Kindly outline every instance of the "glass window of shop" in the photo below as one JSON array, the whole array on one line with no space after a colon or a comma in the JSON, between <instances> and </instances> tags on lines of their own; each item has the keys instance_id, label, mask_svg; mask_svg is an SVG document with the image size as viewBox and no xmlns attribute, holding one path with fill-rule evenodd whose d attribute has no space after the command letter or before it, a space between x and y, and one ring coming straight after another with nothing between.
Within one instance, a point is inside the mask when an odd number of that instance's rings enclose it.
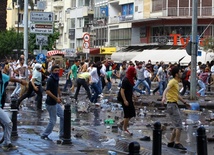
<instances>
[{"instance_id":1,"label":"glass window of shop","mask_svg":"<svg viewBox=\"0 0 214 155\"><path fill-rule=\"evenodd\" d=\"M191 26L165 26L163 27L153 27L152 30L152 36L169 36L171 34L180 34L182 36L187 36L191 35ZM198 26L198 35L201 35L204 31L206 28L206 26Z\"/></svg>"},{"instance_id":2,"label":"glass window of shop","mask_svg":"<svg viewBox=\"0 0 214 155\"><path fill-rule=\"evenodd\" d=\"M129 28L125 29L121 29L111 30L110 33L110 45L113 46L126 46L131 44L131 29Z\"/></svg>"}]
</instances>

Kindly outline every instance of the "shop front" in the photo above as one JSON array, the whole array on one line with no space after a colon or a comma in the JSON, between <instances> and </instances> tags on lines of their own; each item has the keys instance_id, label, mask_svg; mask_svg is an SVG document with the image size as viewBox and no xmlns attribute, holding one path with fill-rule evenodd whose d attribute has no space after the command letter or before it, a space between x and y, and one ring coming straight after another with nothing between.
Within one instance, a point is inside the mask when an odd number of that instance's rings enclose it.
<instances>
[{"instance_id":1,"label":"shop front","mask_svg":"<svg viewBox=\"0 0 214 155\"><path fill-rule=\"evenodd\" d=\"M149 44L168 45L172 45L174 46L181 45L185 47L191 39L192 27L192 20L189 16L189 18L183 17L162 17L158 18L149 20L133 21L132 24L133 28L132 29L132 34L139 34L139 38L135 37L136 38L132 40L132 44ZM214 17L206 18L204 18L198 17L198 27L197 31L198 35L198 41L202 47L203 45L203 41L204 39L212 36L213 34L213 27Z\"/></svg>"},{"instance_id":2,"label":"shop front","mask_svg":"<svg viewBox=\"0 0 214 155\"><path fill-rule=\"evenodd\" d=\"M100 54L103 60L109 58L111 58L111 55L116 52L117 48L115 47L102 47L104 48L100 48Z\"/></svg>"}]
</instances>

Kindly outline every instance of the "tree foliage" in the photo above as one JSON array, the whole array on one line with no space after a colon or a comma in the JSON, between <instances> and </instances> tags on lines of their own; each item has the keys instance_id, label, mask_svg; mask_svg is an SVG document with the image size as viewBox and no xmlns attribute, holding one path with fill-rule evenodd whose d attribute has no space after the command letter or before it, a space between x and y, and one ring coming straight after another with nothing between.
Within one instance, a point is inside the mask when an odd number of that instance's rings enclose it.
<instances>
[{"instance_id":1,"label":"tree foliage","mask_svg":"<svg viewBox=\"0 0 214 155\"><path fill-rule=\"evenodd\" d=\"M54 30L54 32L55 33L48 35L48 45L46 46L42 46L42 49L44 49L48 51L53 49L53 45L54 46L56 41L59 37L59 35L60 35L58 31L57 32L55 28ZM28 44L29 45L28 48L29 52L32 53L34 49L39 49L39 45L36 45L36 34L33 34L29 33Z\"/></svg>"},{"instance_id":2,"label":"tree foliage","mask_svg":"<svg viewBox=\"0 0 214 155\"><path fill-rule=\"evenodd\" d=\"M204 51L210 52L214 52L214 38L210 38L212 37L204 39L203 44Z\"/></svg>"},{"instance_id":3,"label":"tree foliage","mask_svg":"<svg viewBox=\"0 0 214 155\"><path fill-rule=\"evenodd\" d=\"M12 29L7 30L3 31L0 32L0 57L2 58L6 55L8 55L14 53L18 49L22 49L23 47L23 33L19 33L19 34L15 31L16 30L12 28Z\"/></svg>"},{"instance_id":4,"label":"tree foliage","mask_svg":"<svg viewBox=\"0 0 214 155\"><path fill-rule=\"evenodd\" d=\"M3 31L0 31L0 58L5 58L5 56L13 54L18 51L19 51L23 50L24 36L25 35L21 32L18 33L14 28L11 29ZM28 36L28 53L29 53L33 54L33 50L35 49L39 49L39 45L36 45L36 34L29 33ZM59 37L59 31L58 33L55 29L54 32L54 33L48 36L48 44L47 46L43 46L43 49L49 50L48 51L53 49L52 47L54 46L56 41Z\"/></svg>"}]
</instances>

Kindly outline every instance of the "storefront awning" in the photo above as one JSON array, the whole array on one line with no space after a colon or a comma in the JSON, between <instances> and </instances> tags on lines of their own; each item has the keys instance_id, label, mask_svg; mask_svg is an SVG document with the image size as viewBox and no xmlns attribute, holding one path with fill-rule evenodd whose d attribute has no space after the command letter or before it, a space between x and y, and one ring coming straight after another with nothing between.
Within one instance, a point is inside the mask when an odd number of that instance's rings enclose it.
<instances>
[{"instance_id":1,"label":"storefront awning","mask_svg":"<svg viewBox=\"0 0 214 155\"><path fill-rule=\"evenodd\" d=\"M165 49L167 50L145 50L130 60L134 62L135 60L139 61L143 61L148 62L146 61L151 60L152 64L154 64L157 62L163 61L163 62L167 64L170 62L173 64L174 63L178 63L179 59L184 58L180 61L180 65L183 66L187 66L191 61L191 56L188 55L186 51L187 50L169 50ZM200 53L199 55L198 53L197 59L198 63L200 60L202 63L206 63L206 61L212 61L214 57L214 53L207 53L203 51L199 51Z\"/></svg>"},{"instance_id":2,"label":"storefront awning","mask_svg":"<svg viewBox=\"0 0 214 155\"><path fill-rule=\"evenodd\" d=\"M116 53L116 47L105 47L100 49L100 54L110 55L114 53L115 51Z\"/></svg>"},{"instance_id":3,"label":"storefront awning","mask_svg":"<svg viewBox=\"0 0 214 155\"><path fill-rule=\"evenodd\" d=\"M59 50L51 50L53 51L48 51L47 54L48 57L51 56L59 54L61 55L65 55L65 52L63 52Z\"/></svg>"},{"instance_id":4,"label":"storefront awning","mask_svg":"<svg viewBox=\"0 0 214 155\"><path fill-rule=\"evenodd\" d=\"M100 54L100 48L90 48L90 53L91 55L95 55Z\"/></svg>"},{"instance_id":5,"label":"storefront awning","mask_svg":"<svg viewBox=\"0 0 214 155\"><path fill-rule=\"evenodd\" d=\"M133 52L116 52L111 55L111 60L115 61L116 62L131 61L132 58L140 54L142 52L137 52L131 51Z\"/></svg>"}]
</instances>

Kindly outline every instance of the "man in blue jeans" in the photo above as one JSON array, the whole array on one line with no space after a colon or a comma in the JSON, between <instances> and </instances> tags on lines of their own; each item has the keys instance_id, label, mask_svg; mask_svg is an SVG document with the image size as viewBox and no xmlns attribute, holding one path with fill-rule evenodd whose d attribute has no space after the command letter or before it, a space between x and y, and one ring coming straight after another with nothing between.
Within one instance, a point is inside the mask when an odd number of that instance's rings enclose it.
<instances>
[{"instance_id":1,"label":"man in blue jeans","mask_svg":"<svg viewBox=\"0 0 214 155\"><path fill-rule=\"evenodd\" d=\"M12 125L13 125L11 120L7 114L2 108L1 101L0 103L0 121L4 126L4 143L2 147L3 150L7 151L16 149L19 148L11 143L11 139ZM2 97L5 87L5 83L9 81L15 82L19 83L23 85L27 85L27 82L23 80L19 79L16 79L12 77L10 77L7 75L3 73L2 74L0 69L0 89L1 87L0 94L0 102L2 98Z\"/></svg>"},{"instance_id":2,"label":"man in blue jeans","mask_svg":"<svg viewBox=\"0 0 214 155\"><path fill-rule=\"evenodd\" d=\"M144 91L139 89L138 86L141 84L147 89L148 93L149 96L150 94L150 89L149 85L145 79L144 73L145 69L143 66L143 63L142 62L138 62L137 65L136 69L137 75L137 80L134 87L133 88L133 89L141 94L144 94Z\"/></svg>"},{"instance_id":3,"label":"man in blue jeans","mask_svg":"<svg viewBox=\"0 0 214 155\"><path fill-rule=\"evenodd\" d=\"M64 135L64 113L62 108L60 104L61 102L61 94L59 86L59 66L55 65L51 67L51 74L47 81L46 93L47 95L46 104L46 108L49 114L49 118L50 116L49 122L44 132L42 133L41 137L42 139L51 140L48 136L50 135L56 123L57 117L57 116L60 117L60 127L59 138L62 139Z\"/></svg>"}]
</instances>

